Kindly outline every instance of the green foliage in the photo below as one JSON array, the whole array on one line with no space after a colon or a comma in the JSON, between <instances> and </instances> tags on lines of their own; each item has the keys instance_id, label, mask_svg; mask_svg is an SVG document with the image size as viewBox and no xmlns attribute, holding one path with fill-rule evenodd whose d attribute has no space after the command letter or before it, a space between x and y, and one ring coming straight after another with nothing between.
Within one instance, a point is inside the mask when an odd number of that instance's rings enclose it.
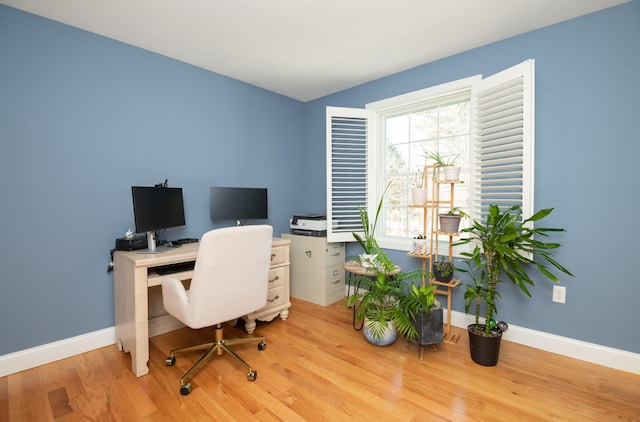
<instances>
[{"instance_id":1,"label":"green foliage","mask_svg":"<svg viewBox=\"0 0 640 422\"><path fill-rule=\"evenodd\" d=\"M378 221L384 202L384 196L391 185L391 181L386 187L378 204L376 211L375 218L371 224L367 209L359 206L359 211L361 222L363 229L363 236L355 232L352 233L356 241L362 248L365 254L377 255L376 260L379 266L386 269L386 271L390 271L393 269L393 265L384 251L379 246L375 238L375 234Z\"/></svg>"},{"instance_id":2,"label":"green foliage","mask_svg":"<svg viewBox=\"0 0 640 422\"><path fill-rule=\"evenodd\" d=\"M346 303L348 307L356 306L355 316L358 321L368 318L370 322L368 326L374 338L378 339L382 337L384 329L388 327L389 321L395 321L398 332L408 339L416 339L418 334L412 322L418 311L423 310L428 314L435 301L435 286L421 286L422 279L428 275L422 269L390 275L382 270L377 271L373 277L357 275L350 278L350 283L359 285L358 291L347 298Z\"/></svg>"},{"instance_id":3,"label":"green foliage","mask_svg":"<svg viewBox=\"0 0 640 422\"><path fill-rule=\"evenodd\" d=\"M415 339L419 335L412 322L415 315L419 310L423 310L428 314L435 300L435 286L421 286L422 280L428 278L428 273L423 270L417 270L390 275L394 269L394 265L383 250L379 246L374 236L377 224L384 202L384 196L392 183L388 183L378 204L373 222L371 222L367 210L360 207L359 211L363 229L363 237L354 232L353 236L362 248L365 254L376 255L374 267L369 269L373 276L354 275L349 281L352 285L360 286L358 292L348 296L346 303L348 307L356 306L356 319L360 321L366 317L370 320L368 326L374 338L381 339L390 321L395 321L398 332L409 339Z\"/></svg>"},{"instance_id":4,"label":"green foliage","mask_svg":"<svg viewBox=\"0 0 640 422\"><path fill-rule=\"evenodd\" d=\"M436 152L428 152L425 157L432 159L435 163L436 166L443 167L455 166L455 160L458 158L459 154L452 154L443 156Z\"/></svg>"},{"instance_id":5,"label":"green foliage","mask_svg":"<svg viewBox=\"0 0 640 422\"><path fill-rule=\"evenodd\" d=\"M535 286L530 274L531 268L536 267L539 272L556 283L559 279L550 271L548 265L568 275L573 276L571 272L557 262L550 251L559 248L561 244L541 241L535 237L548 237L548 233L566 231L561 228L532 228L529 223L542 220L552 212L554 208L542 209L529 218L523 220L521 206L513 205L503 211L496 205L490 205L488 214L484 224L474 220L471 226L460 231L470 236L457 241L454 245L459 245L471 243L475 244L473 252L463 252L462 255L468 257L467 269L459 268L456 269L471 274L473 285L467 285L464 296L466 312L475 303L476 329L478 329L482 301L486 304L485 321L489 321L497 311L496 302L501 296L497 290L498 284L506 278L518 286L527 296L531 296L527 286ZM489 324L485 323L485 332L489 335Z\"/></svg>"},{"instance_id":6,"label":"green foliage","mask_svg":"<svg viewBox=\"0 0 640 422\"><path fill-rule=\"evenodd\" d=\"M441 256L440 261L435 261L433 265L434 265L434 268L441 276L446 278L454 272L455 268L451 262L447 261L445 256Z\"/></svg>"}]
</instances>

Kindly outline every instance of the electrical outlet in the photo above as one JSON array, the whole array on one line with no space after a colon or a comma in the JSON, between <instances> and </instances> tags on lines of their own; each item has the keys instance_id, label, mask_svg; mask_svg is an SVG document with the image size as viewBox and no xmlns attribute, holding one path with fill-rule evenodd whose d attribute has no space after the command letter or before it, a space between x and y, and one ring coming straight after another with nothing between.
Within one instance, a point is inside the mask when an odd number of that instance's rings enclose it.
<instances>
[{"instance_id":1,"label":"electrical outlet","mask_svg":"<svg viewBox=\"0 0 640 422\"><path fill-rule=\"evenodd\" d=\"M562 303L564 304L566 300L566 287L564 286L559 286L555 285L554 287L553 285L553 293L552 300L553 302Z\"/></svg>"}]
</instances>

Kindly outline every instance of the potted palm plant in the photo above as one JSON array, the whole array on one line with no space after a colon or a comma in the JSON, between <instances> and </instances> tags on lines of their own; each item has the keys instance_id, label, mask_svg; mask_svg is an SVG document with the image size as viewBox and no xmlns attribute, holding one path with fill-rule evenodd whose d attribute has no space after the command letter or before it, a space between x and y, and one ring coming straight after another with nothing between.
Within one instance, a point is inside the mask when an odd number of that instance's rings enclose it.
<instances>
[{"instance_id":1,"label":"potted palm plant","mask_svg":"<svg viewBox=\"0 0 640 422\"><path fill-rule=\"evenodd\" d=\"M349 281L357 284L359 289L347 297L346 306L355 308L355 319L363 322L363 330L365 338L373 344L383 346L391 344L396 340L398 333L411 340L418 339L418 330L414 324L417 316L421 312L429 314L434 305L435 299L435 289L431 286L421 287L420 283L425 274L424 270L417 270L395 273L386 271L382 268L377 268L374 275L354 275Z\"/></svg>"},{"instance_id":2,"label":"potted palm plant","mask_svg":"<svg viewBox=\"0 0 640 422\"><path fill-rule=\"evenodd\" d=\"M419 282L415 283L412 282L410 286L399 298L399 305L403 315L398 329L400 333L410 340L414 341L420 345L426 345L439 343L443 341L443 310L438 300L436 300L436 286L432 285L423 285ZM410 320L410 324L406 323Z\"/></svg>"},{"instance_id":3,"label":"potted palm plant","mask_svg":"<svg viewBox=\"0 0 640 422\"><path fill-rule=\"evenodd\" d=\"M469 235L453 244L458 245L471 243L475 244L473 251L460 253L468 258L468 268L455 268L471 275L473 283L466 286L464 295L466 312L475 304L475 323L468 326L472 359L477 363L487 366L497 365L501 333L508 327L504 322L496 323L493 317L497 311L496 302L501 296L498 289L501 282L509 280L518 286L525 295L531 296L527 286L535 286L530 272L535 267L542 275L555 282L559 280L550 270L549 265L570 276L574 275L556 261L550 251L560 247L559 243L545 242L540 239L553 232L564 232L563 228L551 228L533 227L533 223L542 220L552 212L553 208L542 209L529 218L523 219L521 206L514 205L502 210L496 205L490 205L484 224L474 220L471 226L462 230L462 234ZM486 352L480 342L484 339L494 342L492 352ZM484 323L480 321L482 304L485 304Z\"/></svg>"}]
</instances>

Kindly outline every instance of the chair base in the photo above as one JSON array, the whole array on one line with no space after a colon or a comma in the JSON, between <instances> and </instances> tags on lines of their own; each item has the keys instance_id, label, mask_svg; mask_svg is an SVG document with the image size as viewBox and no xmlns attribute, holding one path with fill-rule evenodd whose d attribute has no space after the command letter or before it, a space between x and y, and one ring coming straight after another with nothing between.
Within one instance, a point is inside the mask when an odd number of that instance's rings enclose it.
<instances>
[{"instance_id":1,"label":"chair base","mask_svg":"<svg viewBox=\"0 0 640 422\"><path fill-rule=\"evenodd\" d=\"M180 391L182 395L188 395L191 390L191 383L186 382L190 375L202 365L205 361L216 353L218 355L222 355L225 351L248 370L247 379L254 382L257 377L257 372L244 360L239 356L228 346L258 341L258 349L263 350L266 348L265 337L240 338L232 339L224 339L222 325L218 324L215 329L215 341L213 342L175 349L170 351L170 355L165 360L165 365L170 366L175 365L175 353L202 350L208 350L180 379L181 386Z\"/></svg>"}]
</instances>

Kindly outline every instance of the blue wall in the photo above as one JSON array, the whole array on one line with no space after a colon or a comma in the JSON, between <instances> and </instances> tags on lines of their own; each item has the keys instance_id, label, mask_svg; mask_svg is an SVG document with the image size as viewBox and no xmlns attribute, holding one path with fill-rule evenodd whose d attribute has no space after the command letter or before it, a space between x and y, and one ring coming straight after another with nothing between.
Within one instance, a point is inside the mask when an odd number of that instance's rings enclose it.
<instances>
[{"instance_id":1,"label":"blue wall","mask_svg":"<svg viewBox=\"0 0 640 422\"><path fill-rule=\"evenodd\" d=\"M303 103L143 50L0 5L0 195L2 199L0 261L2 292L0 299L0 355L113 326L113 280L106 270L113 241L133 225L129 186L148 185L169 179L169 185L184 187L187 226L167 231L166 238L198 236L213 226L208 217L208 187L214 184L268 186L271 222L277 234L286 230L292 212L321 212L325 207L325 105L363 107L366 103L479 73L488 75L532 57L536 62L536 208L556 207L547 223L567 228L568 232L554 239L564 244L556 257L577 275L561 282L567 286L567 304L551 303L551 285L542 279L529 300L505 284L498 316L512 324L639 353L636 304L640 289L633 266L635 241L640 235L634 216L640 215L638 155L640 148L637 127L640 56L640 4L633 2L457 55L304 104ZM632 216L622 229L613 228L607 212ZM420 264L393 250L390 257L407 269ZM462 291L454 295L454 309L463 312ZM348 254L358 252L350 245Z\"/></svg>"},{"instance_id":2,"label":"blue wall","mask_svg":"<svg viewBox=\"0 0 640 422\"><path fill-rule=\"evenodd\" d=\"M567 301L564 305L551 302L552 283L540 276L531 300L509 283L501 287L503 298L498 303L498 318L519 326L630 351L640 353L640 336L638 310L640 287L639 277L633 264L640 231L637 221L640 214L640 165L640 138L638 127L640 88L640 2L629 3L469 51L384 78L308 103L306 137L310 148L319 155L323 152L325 106L362 107L371 102L476 74L490 75L530 58L536 59L536 120L535 209L554 207L555 211L545 221L549 227L565 227L567 232L552 239L564 245L555 255L576 277L561 277L561 284L567 286ZM420 261L406 256L404 252L392 251L389 256L404 269L418 268ZM464 313L463 291L454 292L454 309ZM313 193L312 198L323 198L325 186L321 185ZM358 246L350 244L346 255L359 254ZM324 176L324 168L313 169Z\"/></svg>"},{"instance_id":3,"label":"blue wall","mask_svg":"<svg viewBox=\"0 0 640 422\"><path fill-rule=\"evenodd\" d=\"M165 238L198 237L213 226L209 218L209 185L268 187L270 220L277 234L288 230L288 218L294 211L299 183L293 175L300 172L287 152L299 150L303 132L304 104L250 85L96 35L0 5L0 196L2 200L0 226L0 271L3 289L0 298L0 355L113 326L113 276L106 272L115 238L134 227L130 185L152 185L168 178L170 186L183 186L187 226L166 231Z\"/></svg>"}]
</instances>

